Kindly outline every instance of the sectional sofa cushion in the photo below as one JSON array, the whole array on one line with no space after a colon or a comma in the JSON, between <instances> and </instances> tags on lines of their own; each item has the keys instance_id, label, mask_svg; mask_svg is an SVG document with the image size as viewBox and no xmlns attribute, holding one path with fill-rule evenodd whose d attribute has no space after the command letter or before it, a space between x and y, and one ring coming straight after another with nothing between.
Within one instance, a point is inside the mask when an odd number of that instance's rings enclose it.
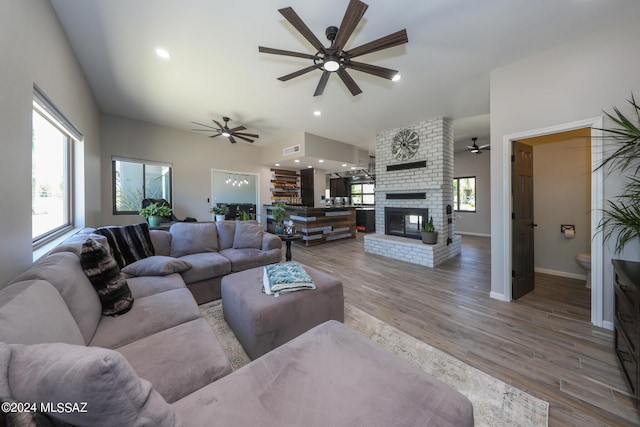
<instances>
[{"instance_id":1,"label":"sectional sofa cushion","mask_svg":"<svg viewBox=\"0 0 640 427\"><path fill-rule=\"evenodd\" d=\"M216 225L218 233L219 245L219 250L227 249L233 247L235 234L236 222L235 220L224 220L222 221L217 221Z\"/></svg>"},{"instance_id":2,"label":"sectional sofa cushion","mask_svg":"<svg viewBox=\"0 0 640 427\"><path fill-rule=\"evenodd\" d=\"M183 260L167 256L159 256L155 255L150 257L139 260L122 268L122 272L128 275L135 276L162 276L174 273L180 273L192 267L191 264Z\"/></svg>"},{"instance_id":3,"label":"sectional sofa cushion","mask_svg":"<svg viewBox=\"0 0 640 427\"><path fill-rule=\"evenodd\" d=\"M182 277L177 273L167 275L165 276L148 276L128 277L127 281L131 290L133 297L137 299L176 289L185 289L186 287Z\"/></svg>"},{"instance_id":4,"label":"sectional sofa cushion","mask_svg":"<svg viewBox=\"0 0 640 427\"><path fill-rule=\"evenodd\" d=\"M238 221L235 228L235 232L233 244L234 249L252 248L257 249L262 249L262 244L264 231L261 225L252 221Z\"/></svg>"},{"instance_id":5,"label":"sectional sofa cushion","mask_svg":"<svg viewBox=\"0 0 640 427\"><path fill-rule=\"evenodd\" d=\"M131 292L124 276L121 272L115 260L108 249L91 239L87 239L83 246L80 262L81 266L98 294L100 300L102 305L102 314L106 316L112 316L124 314L130 310L134 301Z\"/></svg>"},{"instance_id":6,"label":"sectional sofa cushion","mask_svg":"<svg viewBox=\"0 0 640 427\"><path fill-rule=\"evenodd\" d=\"M76 254L80 258L82 251L82 247L84 243L89 237L101 245L109 248L107 238L103 235L94 233L89 231L94 229L82 229L79 233L74 235L52 249L49 254L64 252L70 252Z\"/></svg>"},{"instance_id":7,"label":"sectional sofa cushion","mask_svg":"<svg viewBox=\"0 0 640 427\"><path fill-rule=\"evenodd\" d=\"M74 253L66 252L61 252L46 256L25 272L15 278L13 282L35 279L45 280L52 284L59 292L83 335L85 343L90 342L101 319L101 304L97 294L81 267L77 257Z\"/></svg>"},{"instance_id":8,"label":"sectional sofa cushion","mask_svg":"<svg viewBox=\"0 0 640 427\"><path fill-rule=\"evenodd\" d=\"M220 426L419 426L459 427L474 426L472 403L459 392L337 321L330 321L316 327L225 377L174 403L173 407L187 425L200 426L211 425L213 420Z\"/></svg>"},{"instance_id":9,"label":"sectional sofa cushion","mask_svg":"<svg viewBox=\"0 0 640 427\"><path fill-rule=\"evenodd\" d=\"M107 238L110 250L120 268L139 260L155 254L154 247L150 237L148 223L143 223L121 226L111 226L101 227L95 230L95 233L103 235Z\"/></svg>"},{"instance_id":10,"label":"sectional sofa cushion","mask_svg":"<svg viewBox=\"0 0 640 427\"><path fill-rule=\"evenodd\" d=\"M178 258L186 255L207 252L216 252L218 249L218 244L217 229L215 223L175 223L170 227L171 239L171 252L170 256Z\"/></svg>"},{"instance_id":11,"label":"sectional sofa cushion","mask_svg":"<svg viewBox=\"0 0 640 427\"><path fill-rule=\"evenodd\" d=\"M0 290L0 341L8 343L31 344L51 342L60 342L81 345L85 345L85 341L80 331L64 301L56 289L46 281L40 280L30 280L12 284Z\"/></svg>"},{"instance_id":12,"label":"sectional sofa cushion","mask_svg":"<svg viewBox=\"0 0 640 427\"><path fill-rule=\"evenodd\" d=\"M153 388L149 382L138 377L132 367L120 353L112 350L59 343L28 345L10 344L11 354L7 377L12 395L17 401L43 403L52 402L77 403L79 411L63 411L55 413L56 418L76 426L100 425L105 427L112 426L175 426L178 420L172 408ZM82 402L86 402L86 406L82 407Z\"/></svg>"},{"instance_id":13,"label":"sectional sofa cushion","mask_svg":"<svg viewBox=\"0 0 640 427\"><path fill-rule=\"evenodd\" d=\"M182 277L187 285L193 283L203 280L222 276L228 274L232 271L231 267L231 263L227 258L216 252L207 252L203 253L198 253L182 256L180 259L190 263L193 267L181 273Z\"/></svg>"},{"instance_id":14,"label":"sectional sofa cushion","mask_svg":"<svg viewBox=\"0 0 640 427\"><path fill-rule=\"evenodd\" d=\"M225 353L206 320L201 318L159 332L116 349L127 358L139 376L150 381L155 389L160 393L167 402L171 403L232 372L230 363Z\"/></svg>"},{"instance_id":15,"label":"sectional sofa cushion","mask_svg":"<svg viewBox=\"0 0 640 427\"><path fill-rule=\"evenodd\" d=\"M116 348L130 343L158 332L200 317L198 307L190 291L186 289L176 289L136 299L135 303L129 312L117 317L103 316L89 345L110 348Z\"/></svg>"},{"instance_id":16,"label":"sectional sofa cushion","mask_svg":"<svg viewBox=\"0 0 640 427\"><path fill-rule=\"evenodd\" d=\"M219 253L229 260L231 264L231 272L239 272L256 267L279 262L281 261L282 254L280 249L263 250L251 248L247 248L243 249L225 249Z\"/></svg>"},{"instance_id":17,"label":"sectional sofa cushion","mask_svg":"<svg viewBox=\"0 0 640 427\"><path fill-rule=\"evenodd\" d=\"M150 230L150 236L152 243L154 247L155 255L170 256L171 254L171 244L172 236L170 232L163 230Z\"/></svg>"}]
</instances>

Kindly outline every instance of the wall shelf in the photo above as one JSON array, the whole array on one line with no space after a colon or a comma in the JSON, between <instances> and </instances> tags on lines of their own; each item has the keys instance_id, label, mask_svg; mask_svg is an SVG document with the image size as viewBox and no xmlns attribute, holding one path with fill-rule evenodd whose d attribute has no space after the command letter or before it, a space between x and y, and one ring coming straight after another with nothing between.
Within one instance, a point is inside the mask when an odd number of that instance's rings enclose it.
<instances>
[{"instance_id":1,"label":"wall shelf","mask_svg":"<svg viewBox=\"0 0 640 427\"><path fill-rule=\"evenodd\" d=\"M271 182L272 186L270 189L272 195L271 199L273 203L279 203L296 204L300 202L300 176L297 171L271 168L272 176Z\"/></svg>"}]
</instances>

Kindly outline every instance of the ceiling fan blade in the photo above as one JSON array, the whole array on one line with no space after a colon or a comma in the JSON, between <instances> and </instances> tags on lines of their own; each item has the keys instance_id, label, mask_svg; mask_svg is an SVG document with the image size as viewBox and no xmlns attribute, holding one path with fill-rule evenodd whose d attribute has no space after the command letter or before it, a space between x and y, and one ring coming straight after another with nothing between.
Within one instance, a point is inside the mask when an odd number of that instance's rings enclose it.
<instances>
[{"instance_id":1,"label":"ceiling fan blade","mask_svg":"<svg viewBox=\"0 0 640 427\"><path fill-rule=\"evenodd\" d=\"M314 96L319 96L323 94L325 88L331 73L328 71L324 71L321 77L314 93Z\"/></svg>"},{"instance_id":2,"label":"ceiling fan blade","mask_svg":"<svg viewBox=\"0 0 640 427\"><path fill-rule=\"evenodd\" d=\"M221 129L219 130L221 133L223 128L224 130L224 126L217 121L213 119L211 120Z\"/></svg>"},{"instance_id":3,"label":"ceiling fan blade","mask_svg":"<svg viewBox=\"0 0 640 427\"><path fill-rule=\"evenodd\" d=\"M236 143L238 142L232 137L234 136L229 136L228 138L230 142L235 144Z\"/></svg>"},{"instance_id":4,"label":"ceiling fan blade","mask_svg":"<svg viewBox=\"0 0 640 427\"><path fill-rule=\"evenodd\" d=\"M406 29L404 29L373 41L362 45L345 52L347 56L351 58L363 55L385 49L403 44L408 42L408 39Z\"/></svg>"},{"instance_id":5,"label":"ceiling fan blade","mask_svg":"<svg viewBox=\"0 0 640 427\"><path fill-rule=\"evenodd\" d=\"M363 92L356 83L347 72L344 68L339 68L337 72L338 75L354 97L359 94Z\"/></svg>"},{"instance_id":6,"label":"ceiling fan blade","mask_svg":"<svg viewBox=\"0 0 640 427\"><path fill-rule=\"evenodd\" d=\"M482 145L477 148L481 149L490 149L490 144L484 144L486 145Z\"/></svg>"},{"instance_id":7,"label":"ceiling fan blade","mask_svg":"<svg viewBox=\"0 0 640 427\"><path fill-rule=\"evenodd\" d=\"M387 79L392 80L394 76L398 74L397 70L390 69L378 66L353 61L349 61L345 63L345 67L351 68L358 71L363 72Z\"/></svg>"},{"instance_id":8,"label":"ceiling fan blade","mask_svg":"<svg viewBox=\"0 0 640 427\"><path fill-rule=\"evenodd\" d=\"M219 130L218 129L208 125L192 121L190 122L192 123L201 126L211 129L215 130ZM193 130L204 130L208 131L208 129L190 129Z\"/></svg>"},{"instance_id":9,"label":"ceiling fan blade","mask_svg":"<svg viewBox=\"0 0 640 427\"><path fill-rule=\"evenodd\" d=\"M244 136L242 137L259 138L259 135L255 134L251 134L242 132L239 132L232 134L237 137Z\"/></svg>"},{"instance_id":10,"label":"ceiling fan blade","mask_svg":"<svg viewBox=\"0 0 640 427\"><path fill-rule=\"evenodd\" d=\"M209 136L209 138L213 138L217 137L221 135L221 133L220 133L213 135Z\"/></svg>"},{"instance_id":11,"label":"ceiling fan blade","mask_svg":"<svg viewBox=\"0 0 640 427\"><path fill-rule=\"evenodd\" d=\"M316 49L324 54L326 51L324 46L320 41L307 26L297 14L290 6L286 8L280 9L278 10L285 19L308 41L313 45Z\"/></svg>"},{"instance_id":12,"label":"ceiling fan blade","mask_svg":"<svg viewBox=\"0 0 640 427\"><path fill-rule=\"evenodd\" d=\"M241 136L237 134L234 135L235 137L248 142L253 143L254 141L254 140L247 138L243 136Z\"/></svg>"},{"instance_id":13,"label":"ceiling fan blade","mask_svg":"<svg viewBox=\"0 0 640 427\"><path fill-rule=\"evenodd\" d=\"M259 46L259 52L264 53L280 55L296 57L315 60L320 60L321 58L319 56L305 53L302 53L285 50L265 47Z\"/></svg>"},{"instance_id":14,"label":"ceiling fan blade","mask_svg":"<svg viewBox=\"0 0 640 427\"><path fill-rule=\"evenodd\" d=\"M283 81L283 82L302 75L314 70L315 69L319 69L321 66L321 64L315 64L313 65L284 76L278 78L278 80Z\"/></svg>"},{"instance_id":15,"label":"ceiling fan blade","mask_svg":"<svg viewBox=\"0 0 640 427\"><path fill-rule=\"evenodd\" d=\"M335 39L332 44L332 46L337 48L336 54L339 54L359 23L367 9L368 5L358 0L350 0L350 1Z\"/></svg>"},{"instance_id":16,"label":"ceiling fan blade","mask_svg":"<svg viewBox=\"0 0 640 427\"><path fill-rule=\"evenodd\" d=\"M231 129L230 130L231 133L236 133L234 132L248 129L246 127L241 125L241 126L236 127Z\"/></svg>"}]
</instances>

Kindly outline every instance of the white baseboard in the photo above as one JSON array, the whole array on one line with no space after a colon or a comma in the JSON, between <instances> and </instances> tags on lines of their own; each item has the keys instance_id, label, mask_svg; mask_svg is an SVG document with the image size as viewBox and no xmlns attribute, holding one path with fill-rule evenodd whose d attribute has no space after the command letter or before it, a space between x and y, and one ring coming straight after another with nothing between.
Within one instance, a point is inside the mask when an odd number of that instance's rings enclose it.
<instances>
[{"instance_id":1,"label":"white baseboard","mask_svg":"<svg viewBox=\"0 0 640 427\"><path fill-rule=\"evenodd\" d=\"M580 280L586 280L586 275L584 275L573 273L559 271L541 268L536 267L534 270L536 272L552 275L557 276L569 278Z\"/></svg>"},{"instance_id":2,"label":"white baseboard","mask_svg":"<svg viewBox=\"0 0 640 427\"><path fill-rule=\"evenodd\" d=\"M603 328L609 330L613 330L614 328L614 323L609 321L603 321Z\"/></svg>"},{"instance_id":3,"label":"white baseboard","mask_svg":"<svg viewBox=\"0 0 640 427\"><path fill-rule=\"evenodd\" d=\"M490 297L493 299L501 300L502 301L509 302L506 298L504 294L499 293L492 291L490 293Z\"/></svg>"},{"instance_id":4,"label":"white baseboard","mask_svg":"<svg viewBox=\"0 0 640 427\"><path fill-rule=\"evenodd\" d=\"M456 231L455 234L462 235L466 235L482 237L491 237L491 234L479 233L472 232Z\"/></svg>"}]
</instances>

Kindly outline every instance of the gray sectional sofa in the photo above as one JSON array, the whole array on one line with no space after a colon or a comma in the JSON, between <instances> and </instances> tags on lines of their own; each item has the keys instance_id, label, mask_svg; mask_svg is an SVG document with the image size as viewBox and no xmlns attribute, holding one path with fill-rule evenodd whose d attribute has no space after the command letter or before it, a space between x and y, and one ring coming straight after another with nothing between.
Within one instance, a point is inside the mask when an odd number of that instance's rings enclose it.
<instances>
[{"instance_id":1,"label":"gray sectional sofa","mask_svg":"<svg viewBox=\"0 0 640 427\"><path fill-rule=\"evenodd\" d=\"M326 322L232 373L229 361L210 326L200 315L190 282L199 293L205 282L216 286L216 277L272 258L250 259L255 252L242 249L274 250L275 240L263 236L262 248L239 248L234 254L224 232L217 234L217 254L229 260L226 264L217 256L193 256L210 253L212 235L196 229L181 230L190 224L175 224L170 232L150 232L156 254L123 267L134 302L128 312L114 317L101 315L101 301L79 262L84 242L89 239L108 247L106 238L89 230L66 241L0 291L0 397L3 401L28 403L39 411L54 407L62 410L47 411L51 417L76 426L263 426L417 425L460 426L473 425L473 407L464 396L335 321ZM188 272L194 266L212 274ZM223 265L209 270L207 260ZM234 238L258 238L238 235L235 223ZM12 415L0 412L0 422ZM47 414L33 413L36 418Z\"/></svg>"}]
</instances>

